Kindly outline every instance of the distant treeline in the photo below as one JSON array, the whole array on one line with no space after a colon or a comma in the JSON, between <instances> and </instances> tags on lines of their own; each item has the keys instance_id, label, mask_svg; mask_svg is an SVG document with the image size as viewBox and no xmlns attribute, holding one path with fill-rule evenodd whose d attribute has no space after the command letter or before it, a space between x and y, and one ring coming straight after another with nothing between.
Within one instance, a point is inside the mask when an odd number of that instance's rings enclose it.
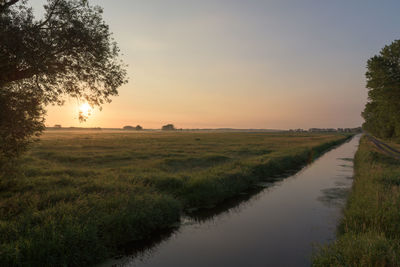
<instances>
[{"instance_id":1,"label":"distant treeline","mask_svg":"<svg viewBox=\"0 0 400 267\"><path fill-rule=\"evenodd\" d=\"M324 133L331 132L350 133L357 133L362 132L362 128L361 127L357 127L355 128L316 128L311 128L307 130L301 129L290 129L289 132L320 132Z\"/></svg>"},{"instance_id":2,"label":"distant treeline","mask_svg":"<svg viewBox=\"0 0 400 267\"><path fill-rule=\"evenodd\" d=\"M100 127L87 127L89 128L81 127L62 127L58 125L54 125L56 126L50 127L48 126L44 128L47 130L102 130L102 128Z\"/></svg>"},{"instance_id":3,"label":"distant treeline","mask_svg":"<svg viewBox=\"0 0 400 267\"><path fill-rule=\"evenodd\" d=\"M311 128L307 130L303 129L278 130L274 129L246 129L224 128L201 128L187 129L177 128L172 124L167 124L158 129L144 129L141 125L133 126L128 125L121 128L110 128L92 127L88 128L82 127L63 127L60 125L55 125L52 127L46 127L46 130L116 130L139 131L145 130L148 131L155 131L159 130L168 131L196 131L203 132L201 131L224 132L272 132L270 133L277 132L314 132L329 133L329 132L352 133L357 133L362 131L362 127L350 128Z\"/></svg>"},{"instance_id":4,"label":"distant treeline","mask_svg":"<svg viewBox=\"0 0 400 267\"><path fill-rule=\"evenodd\" d=\"M396 40L382 49L379 54L369 59L367 63L367 73L366 73L368 93L368 101L362 114L365 120L363 127L365 130L378 137L385 138L400 138L400 40Z\"/></svg>"}]
</instances>

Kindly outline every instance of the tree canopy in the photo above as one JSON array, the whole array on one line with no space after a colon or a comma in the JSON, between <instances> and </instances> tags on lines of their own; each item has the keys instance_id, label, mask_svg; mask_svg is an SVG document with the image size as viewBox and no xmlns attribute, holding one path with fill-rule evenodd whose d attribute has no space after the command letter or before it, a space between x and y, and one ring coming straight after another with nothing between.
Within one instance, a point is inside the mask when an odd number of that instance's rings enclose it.
<instances>
[{"instance_id":1,"label":"tree canopy","mask_svg":"<svg viewBox=\"0 0 400 267\"><path fill-rule=\"evenodd\" d=\"M134 127L130 125L126 125L128 126L124 126L123 129L126 130L134 130L138 131L143 130L143 127L139 125L138 125Z\"/></svg>"},{"instance_id":2,"label":"tree canopy","mask_svg":"<svg viewBox=\"0 0 400 267\"><path fill-rule=\"evenodd\" d=\"M165 131L174 130L176 130L175 126L172 124L168 124L163 126L162 127L161 129Z\"/></svg>"},{"instance_id":3,"label":"tree canopy","mask_svg":"<svg viewBox=\"0 0 400 267\"><path fill-rule=\"evenodd\" d=\"M0 0L0 103L8 103L1 108L0 118L1 122L0 139L0 156L7 154L5 143L11 138L27 141L35 133L43 129L44 104L63 104L65 95L86 101L93 106L98 106L111 101L111 97L118 94L117 88L126 82L126 73L125 66L119 58L119 49L102 17L102 9L97 6L91 6L87 0L48 0L44 8L44 18L36 19L32 10L28 5L26 0ZM20 114L20 120L14 120L12 114Z\"/></svg>"},{"instance_id":4,"label":"tree canopy","mask_svg":"<svg viewBox=\"0 0 400 267\"><path fill-rule=\"evenodd\" d=\"M362 114L365 120L364 129L379 137L386 138L396 138L400 137L400 40L396 40L382 49L379 54L374 56L368 60L367 65L367 73L366 73L368 93L368 101Z\"/></svg>"},{"instance_id":5,"label":"tree canopy","mask_svg":"<svg viewBox=\"0 0 400 267\"><path fill-rule=\"evenodd\" d=\"M62 103L62 96L67 94L73 97L85 98L90 104L99 105L110 101L110 96L117 95L117 88L125 82L126 73L123 65L118 58L119 50L112 38L108 27L102 18L102 10L99 6L91 7L86 0L49 0L45 7L45 14L43 19L35 20L32 9L26 6L26 1L15 0L3 1L0 5L0 68L0 86L34 88L36 92L41 94L44 103Z\"/></svg>"}]
</instances>

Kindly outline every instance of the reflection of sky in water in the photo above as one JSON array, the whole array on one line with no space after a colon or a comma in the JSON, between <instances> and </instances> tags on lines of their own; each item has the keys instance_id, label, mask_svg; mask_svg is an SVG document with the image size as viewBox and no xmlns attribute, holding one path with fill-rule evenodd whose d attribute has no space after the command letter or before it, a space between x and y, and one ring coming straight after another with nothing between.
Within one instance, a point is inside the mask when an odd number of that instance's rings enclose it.
<instances>
[{"instance_id":1,"label":"reflection of sky in water","mask_svg":"<svg viewBox=\"0 0 400 267\"><path fill-rule=\"evenodd\" d=\"M324 204L330 207L335 206L340 206L344 204L346 200L346 197L349 191L349 187L332 187L334 188L330 188L321 190L323 194L322 196L318 197L318 200L322 202ZM339 185L342 186L344 185Z\"/></svg>"},{"instance_id":2,"label":"reflection of sky in water","mask_svg":"<svg viewBox=\"0 0 400 267\"><path fill-rule=\"evenodd\" d=\"M352 182L352 159L357 148L359 136L349 142L327 153L298 173L261 190L258 194L243 196L243 198L228 204L224 207L192 217L183 217L182 225L177 231L170 233L169 237L151 249L147 250L139 257L128 257L112 262L117 265L128 266L267 266L309 266L309 259L314 244L321 244L331 241L335 238L335 230L348 192ZM260 184L260 188L268 185Z\"/></svg>"}]
</instances>

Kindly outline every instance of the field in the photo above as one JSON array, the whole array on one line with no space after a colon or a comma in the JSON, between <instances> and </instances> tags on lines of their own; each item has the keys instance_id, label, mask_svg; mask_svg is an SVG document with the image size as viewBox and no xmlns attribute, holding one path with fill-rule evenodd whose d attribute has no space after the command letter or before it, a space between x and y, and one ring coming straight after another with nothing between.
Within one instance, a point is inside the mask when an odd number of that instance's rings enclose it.
<instances>
[{"instance_id":1,"label":"field","mask_svg":"<svg viewBox=\"0 0 400 267\"><path fill-rule=\"evenodd\" d=\"M242 133L202 132L156 132L48 131L21 161L21 166L15 177L3 177L0 182L0 262L7 266L25 265L32 266L58 266L62 265L75 266L91 265L118 253L120 246L130 241L144 239L157 230L170 227L178 222L181 214L199 208L211 207L244 191L259 181L272 181L278 176L297 170L331 147L344 141L348 136L336 134Z\"/></svg>"},{"instance_id":2,"label":"field","mask_svg":"<svg viewBox=\"0 0 400 267\"><path fill-rule=\"evenodd\" d=\"M344 216L339 228L337 240L332 244L321 249L314 257L314 266L400 266L400 161L390 157L377 150L373 143L363 136L355 158L355 178Z\"/></svg>"}]
</instances>

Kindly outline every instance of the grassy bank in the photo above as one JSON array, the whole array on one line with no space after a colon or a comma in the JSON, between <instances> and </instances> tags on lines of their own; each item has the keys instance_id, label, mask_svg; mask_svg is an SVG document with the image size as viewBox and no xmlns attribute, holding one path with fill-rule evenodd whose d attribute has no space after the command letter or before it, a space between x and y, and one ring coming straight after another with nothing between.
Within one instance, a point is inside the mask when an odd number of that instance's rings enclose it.
<instances>
[{"instance_id":1,"label":"grassy bank","mask_svg":"<svg viewBox=\"0 0 400 267\"><path fill-rule=\"evenodd\" d=\"M344 216L339 228L337 240L332 244L323 248L314 256L313 266L400 266L400 161L389 157L377 150L365 136L361 140L359 149L355 157L355 178L347 206L344 211Z\"/></svg>"},{"instance_id":2,"label":"grassy bank","mask_svg":"<svg viewBox=\"0 0 400 267\"><path fill-rule=\"evenodd\" d=\"M3 177L0 182L0 264L7 266L84 266L96 263L118 253L120 246L128 242L145 239L155 231L169 227L178 221L183 210L212 206L245 190L258 181L269 179L294 169L298 169L329 148L345 140L347 136L331 134L216 133L184 133L86 132L55 132L47 132L40 142L34 146L28 155L21 160L21 169L15 177Z\"/></svg>"}]
</instances>

